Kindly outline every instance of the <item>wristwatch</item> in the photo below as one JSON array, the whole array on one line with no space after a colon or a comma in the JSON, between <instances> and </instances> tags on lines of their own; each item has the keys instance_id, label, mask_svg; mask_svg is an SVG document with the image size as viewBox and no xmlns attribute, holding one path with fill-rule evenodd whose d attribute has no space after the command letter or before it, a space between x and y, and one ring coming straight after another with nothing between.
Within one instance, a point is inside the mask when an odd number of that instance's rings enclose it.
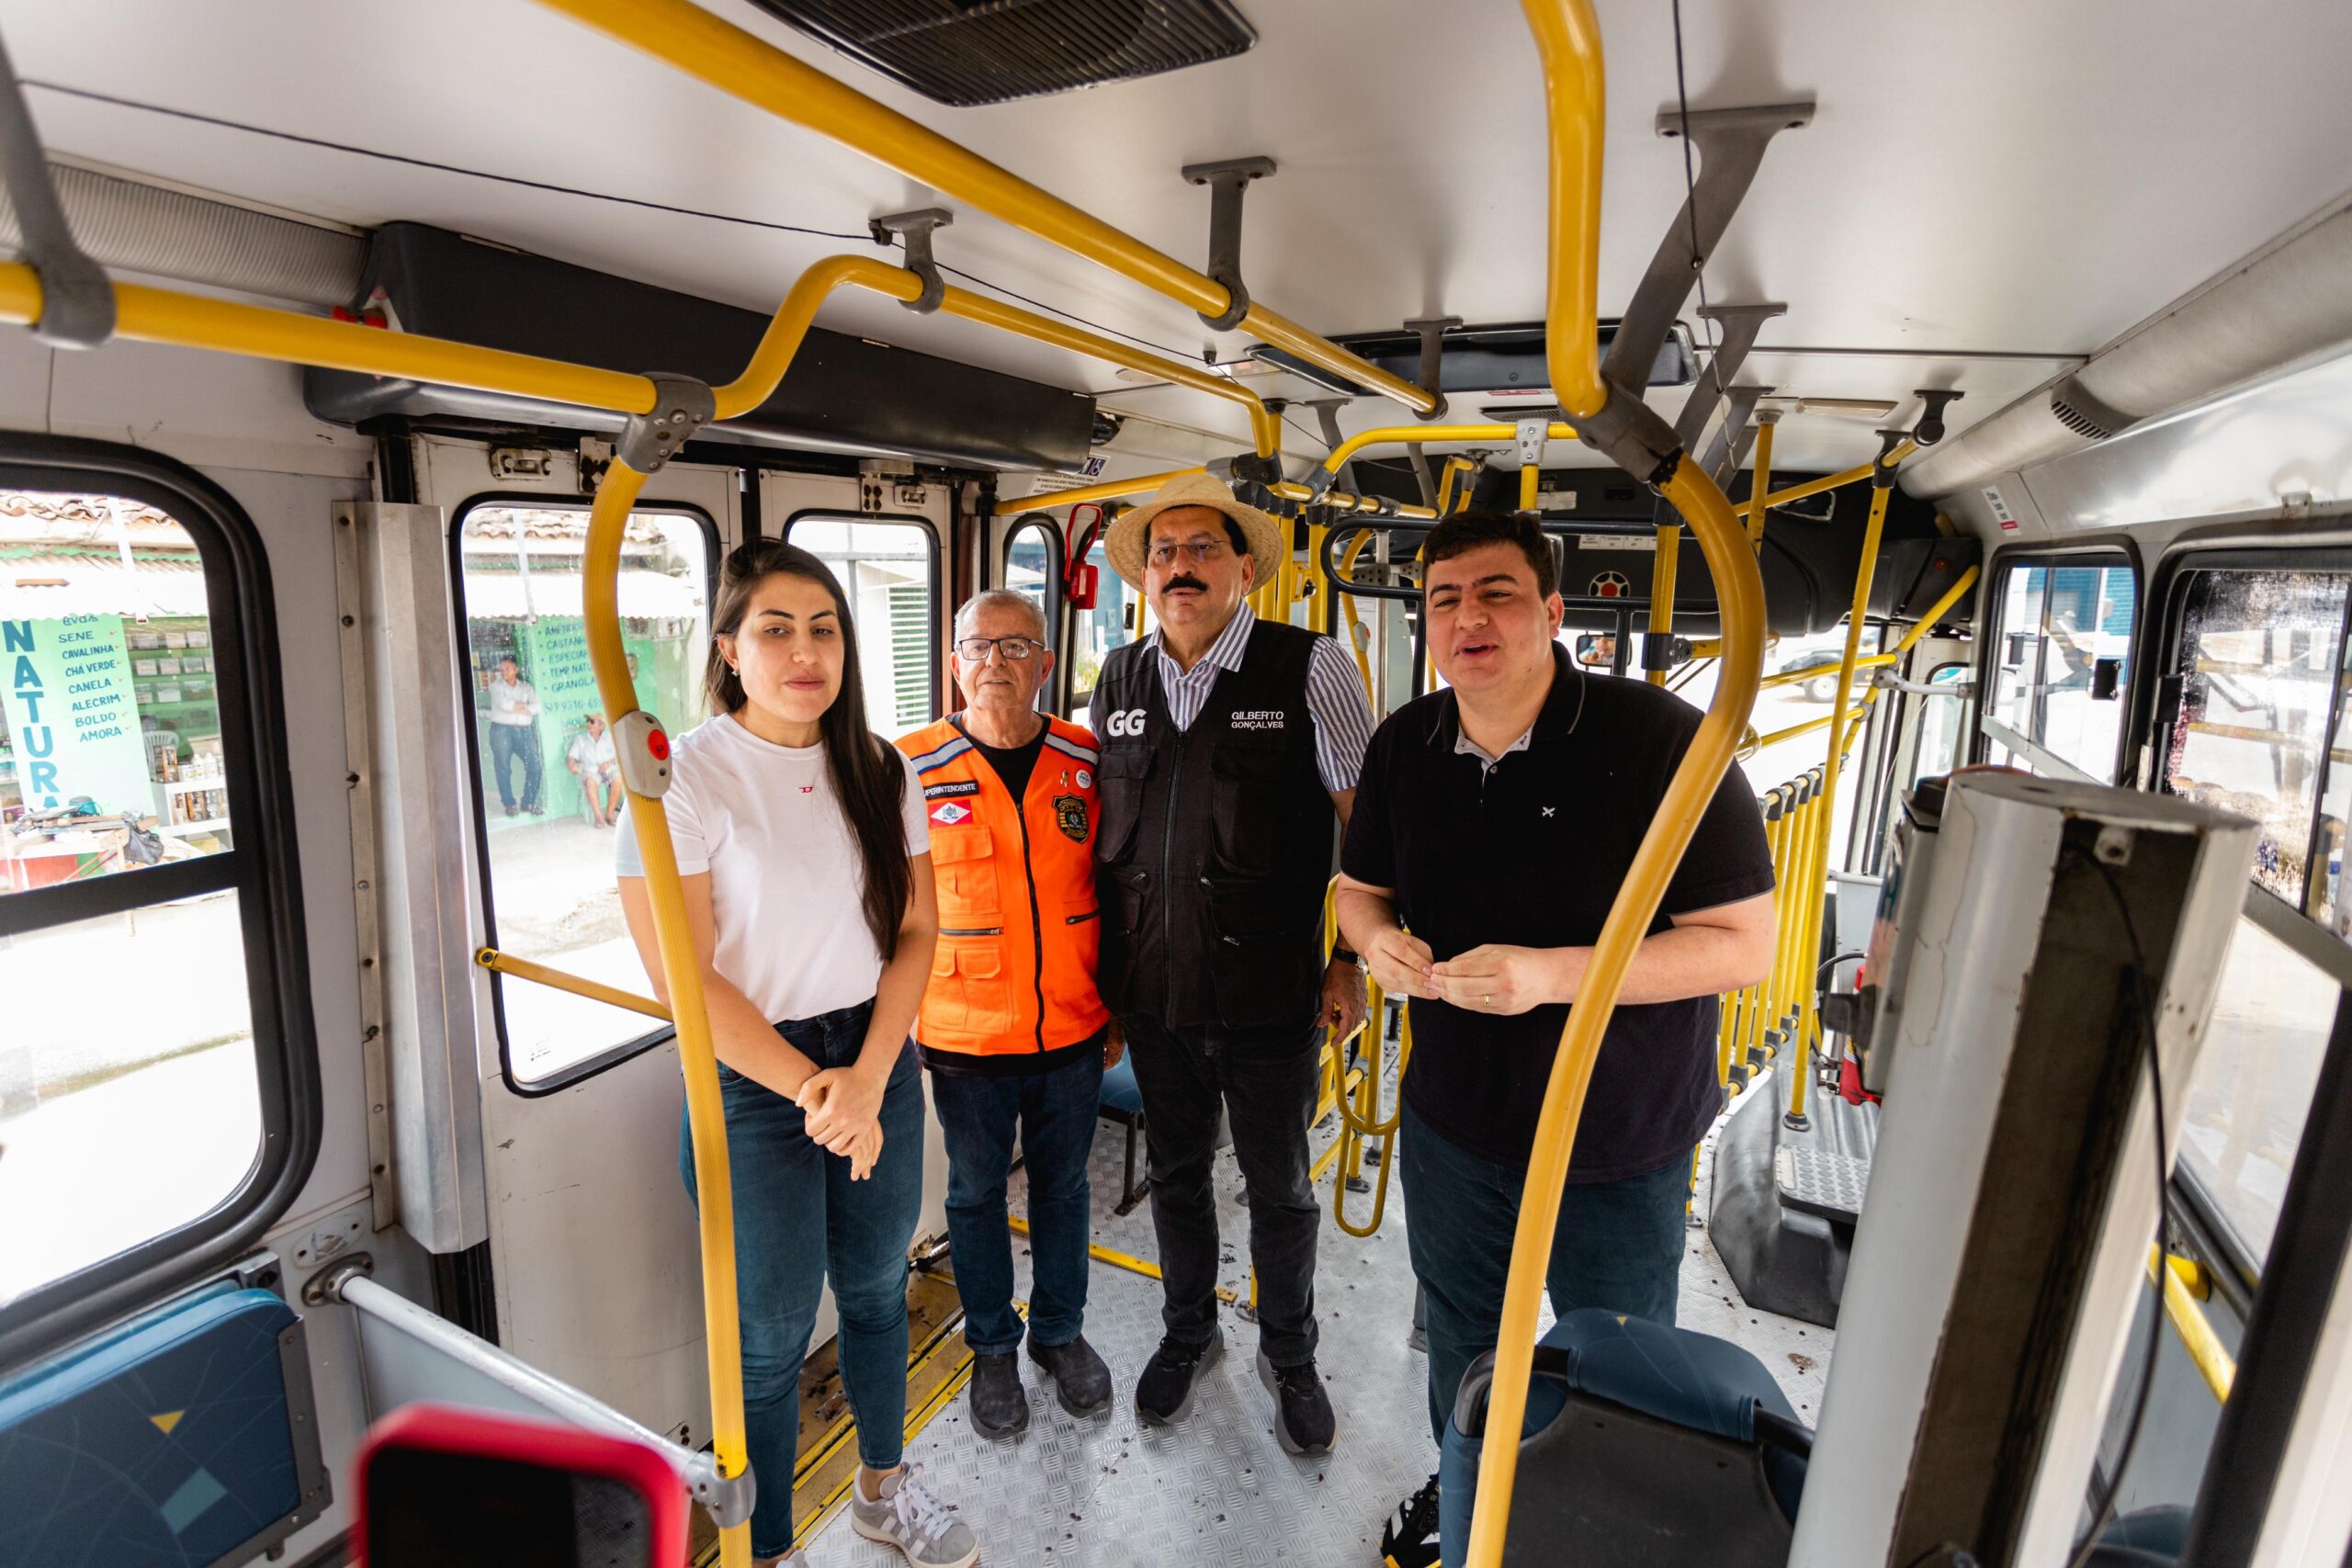
<instances>
[{"instance_id":1,"label":"wristwatch","mask_svg":"<svg viewBox=\"0 0 2352 1568\"><path fill-rule=\"evenodd\" d=\"M1341 943L1335 943L1331 952L1332 961L1343 962L1360 968L1363 968L1363 961L1361 956Z\"/></svg>"}]
</instances>

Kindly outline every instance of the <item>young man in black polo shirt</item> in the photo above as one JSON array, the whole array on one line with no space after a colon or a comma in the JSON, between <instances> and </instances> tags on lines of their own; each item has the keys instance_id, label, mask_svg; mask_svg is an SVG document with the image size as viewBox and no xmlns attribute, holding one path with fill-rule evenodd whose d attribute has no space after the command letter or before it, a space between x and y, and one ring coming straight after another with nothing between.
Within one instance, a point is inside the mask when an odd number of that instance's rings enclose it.
<instances>
[{"instance_id":1,"label":"young man in black polo shirt","mask_svg":"<svg viewBox=\"0 0 2352 1568\"><path fill-rule=\"evenodd\" d=\"M1431 658L1449 686L1391 715L1370 745L1342 851L1338 914L1344 933L1389 995L1410 998L1416 1053L1404 1082L1401 1168L1412 1264L1425 1293L1430 1427L1437 1438L1470 1361L1495 1346L1526 1168L1558 1040L1608 911L1701 715L1662 688L1583 671L1555 639L1564 615L1552 551L1532 519L1471 512L1440 523L1424 544L1424 626ZM1715 1067L1718 995L1761 978L1773 954L1772 866L1759 812L1736 766L1723 779L1634 960L1603 1043L1579 1125L1546 1282L1557 1314L1586 1305L1674 1322L1691 1151L1721 1107ZM1438 1502L1435 1476L1388 1527L1383 1551L1401 1568L1435 1561Z\"/></svg>"}]
</instances>

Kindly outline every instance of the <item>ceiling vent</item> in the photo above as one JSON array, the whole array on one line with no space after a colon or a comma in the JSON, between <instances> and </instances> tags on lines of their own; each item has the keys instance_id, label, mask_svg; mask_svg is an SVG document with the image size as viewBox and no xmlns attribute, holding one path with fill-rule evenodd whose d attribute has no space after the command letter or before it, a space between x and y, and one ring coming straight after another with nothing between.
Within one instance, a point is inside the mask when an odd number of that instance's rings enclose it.
<instances>
[{"instance_id":1,"label":"ceiling vent","mask_svg":"<svg viewBox=\"0 0 2352 1568\"><path fill-rule=\"evenodd\" d=\"M1241 54L1256 42L1256 32L1228 0L753 0L761 8L894 80L945 106L975 107L1139 78Z\"/></svg>"},{"instance_id":2,"label":"ceiling vent","mask_svg":"<svg viewBox=\"0 0 2352 1568\"><path fill-rule=\"evenodd\" d=\"M2050 390L2051 412L2062 425L2077 436L2094 442L2106 440L2138 422L2134 417L2120 412L2086 389L2078 378L2070 375Z\"/></svg>"}]
</instances>

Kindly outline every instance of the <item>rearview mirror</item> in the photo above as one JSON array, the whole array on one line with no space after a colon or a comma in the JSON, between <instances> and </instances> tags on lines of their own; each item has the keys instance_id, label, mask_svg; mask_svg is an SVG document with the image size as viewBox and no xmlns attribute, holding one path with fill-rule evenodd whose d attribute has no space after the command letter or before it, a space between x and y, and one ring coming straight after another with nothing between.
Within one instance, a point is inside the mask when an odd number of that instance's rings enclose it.
<instances>
[{"instance_id":1,"label":"rearview mirror","mask_svg":"<svg viewBox=\"0 0 2352 1568\"><path fill-rule=\"evenodd\" d=\"M1616 637L1614 634L1583 634L1577 637L1574 647L1574 658L1578 664L1588 668L1607 671L1614 670L1616 656Z\"/></svg>"},{"instance_id":2,"label":"rearview mirror","mask_svg":"<svg viewBox=\"0 0 2352 1568\"><path fill-rule=\"evenodd\" d=\"M2093 701L2111 702L2119 700L2123 660L2120 657L2101 657L2094 660L2090 674L2089 695Z\"/></svg>"}]
</instances>

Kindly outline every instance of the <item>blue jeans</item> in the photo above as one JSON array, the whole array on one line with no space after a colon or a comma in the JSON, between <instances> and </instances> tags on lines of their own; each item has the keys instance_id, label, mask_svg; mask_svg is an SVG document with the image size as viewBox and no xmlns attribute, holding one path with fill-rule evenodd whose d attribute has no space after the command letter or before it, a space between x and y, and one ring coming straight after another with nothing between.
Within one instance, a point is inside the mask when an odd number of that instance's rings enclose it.
<instances>
[{"instance_id":1,"label":"blue jeans","mask_svg":"<svg viewBox=\"0 0 2352 1568\"><path fill-rule=\"evenodd\" d=\"M521 804L524 809L536 811L539 807L542 778L542 758L537 725L514 726L493 722L489 726L492 769L503 807L511 811L518 806L511 783L512 763L518 756L524 763L524 781Z\"/></svg>"},{"instance_id":2,"label":"blue jeans","mask_svg":"<svg viewBox=\"0 0 2352 1568\"><path fill-rule=\"evenodd\" d=\"M829 1153L806 1135L803 1111L790 1100L721 1064L718 1072L724 1102L734 1211L747 1450L757 1484L751 1539L754 1557L780 1556L793 1549L792 1495L798 1431L798 1382L825 1282L830 1279L839 1316L839 1368L855 1422L860 1459L869 1469L887 1470L899 1462L903 1440L908 1343L906 1303L907 1251L921 1213L925 1114L918 1058L910 1042L890 1075L879 1114L885 1146L867 1179L852 1182L848 1159ZM858 1057L874 1006L870 1001L810 1019L778 1023L776 1032L820 1068L850 1066ZM679 1159L688 1193L695 1195L690 1128L682 1114Z\"/></svg>"},{"instance_id":3,"label":"blue jeans","mask_svg":"<svg viewBox=\"0 0 2352 1568\"><path fill-rule=\"evenodd\" d=\"M1023 1077L978 1077L933 1073L931 1086L950 1165L946 1214L957 1286L966 1314L966 1341L976 1353L1001 1353L1018 1348L1024 1330L1012 1305L1014 1278L1006 1191L1017 1126L1026 1170L1034 1274L1027 1332L1038 1346L1069 1344L1082 1333L1088 1283L1091 1190L1087 1166L1094 1136L1103 1067L1101 1052L1091 1050L1053 1071Z\"/></svg>"},{"instance_id":4,"label":"blue jeans","mask_svg":"<svg viewBox=\"0 0 2352 1568\"><path fill-rule=\"evenodd\" d=\"M1474 1359L1497 1345L1525 1172L1472 1156L1418 1120L1408 1101L1401 1114L1401 1169L1411 1265L1423 1289L1429 1376L1429 1413L1433 1438L1442 1443L1460 1382ZM1589 1305L1672 1326L1676 1315L1680 1262L1688 1245L1685 1214L1690 1164L1687 1156L1652 1173L1605 1182L1566 1184L1547 1272L1547 1287L1555 1315Z\"/></svg>"}]
</instances>

